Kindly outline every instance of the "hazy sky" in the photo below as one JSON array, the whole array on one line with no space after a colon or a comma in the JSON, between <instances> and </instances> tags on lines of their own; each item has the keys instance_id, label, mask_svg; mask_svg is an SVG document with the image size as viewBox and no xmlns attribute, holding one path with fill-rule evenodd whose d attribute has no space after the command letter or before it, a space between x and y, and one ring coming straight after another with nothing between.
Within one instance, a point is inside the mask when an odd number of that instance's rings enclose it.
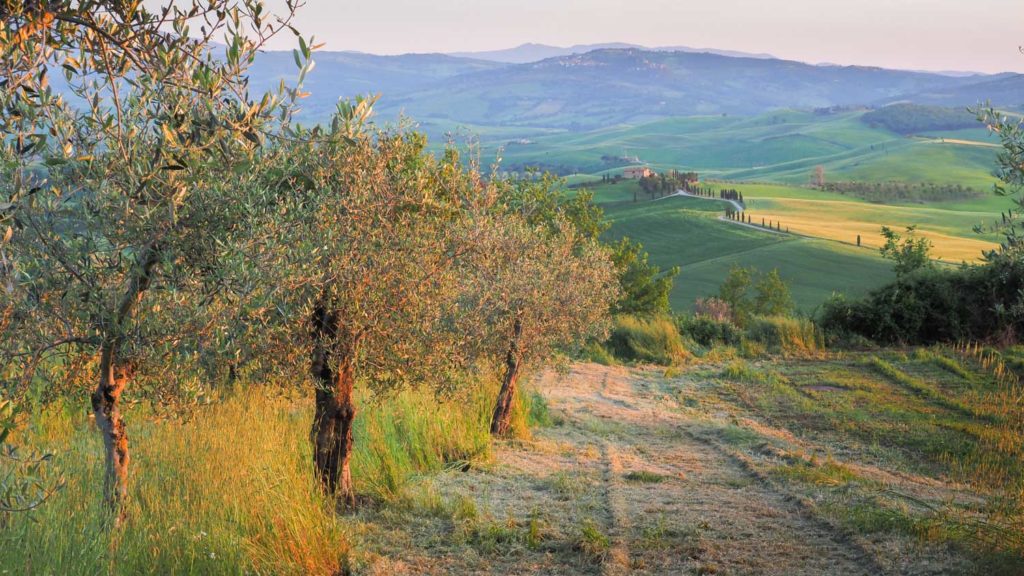
<instances>
[{"instance_id":1,"label":"hazy sky","mask_svg":"<svg viewBox=\"0 0 1024 576\"><path fill-rule=\"evenodd\" d=\"M1024 57L1017 48L1024 43L1024 0L355 0L308 0L298 20L300 30L326 42L327 50L353 50L381 53L472 51L504 48L528 42L562 45L619 41L653 46L680 45L770 53L779 57L806 61L936 70L1024 71Z\"/></svg>"}]
</instances>

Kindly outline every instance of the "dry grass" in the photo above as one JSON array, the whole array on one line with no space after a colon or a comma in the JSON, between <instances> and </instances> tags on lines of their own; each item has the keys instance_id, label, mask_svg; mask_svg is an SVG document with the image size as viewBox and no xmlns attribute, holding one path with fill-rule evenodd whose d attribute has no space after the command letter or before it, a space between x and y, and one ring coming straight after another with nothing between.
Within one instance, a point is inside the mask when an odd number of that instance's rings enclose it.
<instances>
[{"instance_id":1,"label":"dry grass","mask_svg":"<svg viewBox=\"0 0 1024 576\"><path fill-rule=\"evenodd\" d=\"M883 225L896 229L919 223L918 234L932 241L934 257L951 262L978 261L983 252L997 247L996 243L971 237L973 223L954 211L917 206L909 207L871 204L841 200L825 200L794 198L753 199L749 207L750 213L757 222L762 218L781 223L783 228L799 234L854 244L859 234L864 247L878 249L884 243L879 233ZM982 219L975 214L974 220Z\"/></svg>"},{"instance_id":2,"label":"dry grass","mask_svg":"<svg viewBox=\"0 0 1024 576\"><path fill-rule=\"evenodd\" d=\"M305 398L279 395L265 388L255 388L196 411L185 421L154 419L142 405L130 410L128 417L132 451L132 496L124 525L112 531L100 498L102 454L94 427L80 407L55 408L38 415L17 441L57 453L52 465L66 477L68 486L35 513L11 516L0 524L0 568L26 574L172 573L177 574L336 574L349 560L349 519L336 513L334 502L323 496L312 475L308 433L312 415L312 404ZM429 393L405 392L375 404L363 397L357 423L353 473L358 493L402 507L405 488L414 477L450 466L472 466L488 458L491 443L486 424L490 406L489 388L469 398L439 403Z\"/></svg>"}]
</instances>

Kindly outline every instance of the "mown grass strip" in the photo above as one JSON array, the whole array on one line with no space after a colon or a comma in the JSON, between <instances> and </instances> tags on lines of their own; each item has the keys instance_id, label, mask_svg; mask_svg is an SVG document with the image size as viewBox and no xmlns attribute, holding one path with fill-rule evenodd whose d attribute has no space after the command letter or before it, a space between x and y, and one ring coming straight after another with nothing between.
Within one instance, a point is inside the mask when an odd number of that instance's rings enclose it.
<instances>
[{"instance_id":1,"label":"mown grass strip","mask_svg":"<svg viewBox=\"0 0 1024 576\"><path fill-rule=\"evenodd\" d=\"M988 418L988 415L980 414L971 407L957 400L949 398L943 394L932 385L903 371L891 363L876 356L871 356L866 363L881 374L897 384L909 389L919 396L947 409L952 411L959 412L967 416Z\"/></svg>"}]
</instances>

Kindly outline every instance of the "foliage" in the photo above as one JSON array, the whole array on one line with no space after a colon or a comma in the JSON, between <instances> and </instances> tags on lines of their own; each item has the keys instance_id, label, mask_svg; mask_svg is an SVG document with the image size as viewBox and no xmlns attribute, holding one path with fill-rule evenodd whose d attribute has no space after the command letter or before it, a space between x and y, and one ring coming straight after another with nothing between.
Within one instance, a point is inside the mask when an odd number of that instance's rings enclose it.
<instances>
[{"instance_id":1,"label":"foliage","mask_svg":"<svg viewBox=\"0 0 1024 576\"><path fill-rule=\"evenodd\" d=\"M753 302L750 296L751 287L756 270L752 268L748 268L734 265L719 288L718 298L729 305L735 321L742 324L753 311Z\"/></svg>"},{"instance_id":2,"label":"foliage","mask_svg":"<svg viewBox=\"0 0 1024 576\"><path fill-rule=\"evenodd\" d=\"M681 334L706 347L716 344L723 344L729 346L734 346L739 344L743 337L743 331L729 320L719 320L703 314L698 313L692 316L680 316L677 321L678 328Z\"/></svg>"},{"instance_id":3,"label":"foliage","mask_svg":"<svg viewBox=\"0 0 1024 576\"><path fill-rule=\"evenodd\" d=\"M1024 199L1018 195L1024 187L1024 119L1007 115L996 110L989 105L977 109L977 118L999 137L1002 147L997 159L997 173L1000 180L993 188L997 195L1010 197L1019 214L1024 208ZM1013 215L1011 210L1010 226L1004 242L999 251L1004 257L1019 258L1024 250L1024 239L1020 231L1022 224L1017 215ZM996 259L1000 254L994 252L986 255L990 259Z\"/></svg>"},{"instance_id":4,"label":"foliage","mask_svg":"<svg viewBox=\"0 0 1024 576\"><path fill-rule=\"evenodd\" d=\"M793 312L794 306L788 285L781 277L777 269L773 269L770 273L761 275L755 287L757 294L754 301L754 312L759 315L770 316L780 316L787 315Z\"/></svg>"},{"instance_id":5,"label":"foliage","mask_svg":"<svg viewBox=\"0 0 1024 576\"><path fill-rule=\"evenodd\" d=\"M974 115L963 109L905 103L890 105L867 113L861 116L861 121L873 127L882 127L900 134L918 134L923 132L945 130L952 130L975 127L977 121Z\"/></svg>"},{"instance_id":6,"label":"foliage","mask_svg":"<svg viewBox=\"0 0 1024 576\"><path fill-rule=\"evenodd\" d=\"M851 332L882 343L926 344L930 343L980 340L1013 343L1024 331L1024 262L1003 258L984 265L954 269L924 269L907 275L859 300L833 298L824 305L820 320L822 327L833 334Z\"/></svg>"},{"instance_id":7,"label":"foliage","mask_svg":"<svg viewBox=\"0 0 1024 576\"><path fill-rule=\"evenodd\" d=\"M794 306L788 285L781 277L777 268L766 274L759 273L757 269L734 266L719 288L719 299L728 304L733 314L733 320L742 327L752 315L775 316L790 314L793 310Z\"/></svg>"},{"instance_id":8,"label":"foliage","mask_svg":"<svg viewBox=\"0 0 1024 576\"><path fill-rule=\"evenodd\" d=\"M903 182L899 181L879 182L846 181L825 183L824 190L863 199L869 202L882 204L889 203L926 203L976 199L983 195L981 191L969 186L965 186L961 184L943 184L932 182Z\"/></svg>"},{"instance_id":9,"label":"foliage","mask_svg":"<svg viewBox=\"0 0 1024 576\"><path fill-rule=\"evenodd\" d=\"M882 226L881 234L885 240L885 244L880 248L880 252L883 257L894 262L894 270L898 278L920 269L932 268L933 264L930 257L931 241L926 238L915 236L916 226L908 226L905 237L886 226Z\"/></svg>"},{"instance_id":10,"label":"foliage","mask_svg":"<svg viewBox=\"0 0 1024 576\"><path fill-rule=\"evenodd\" d=\"M556 233L560 219L571 223L582 238L596 239L607 230L608 225L604 218L603 210L593 202L593 194L586 190L580 190L573 194L564 193L564 181L548 173L543 173L536 177L518 178L503 181L500 188L501 200L510 212L522 215L530 225L547 227Z\"/></svg>"},{"instance_id":11,"label":"foliage","mask_svg":"<svg viewBox=\"0 0 1024 576\"><path fill-rule=\"evenodd\" d=\"M694 314L697 316L703 316L718 322L727 322L731 320L732 316L732 312L728 303L718 298L711 297L709 298L698 298L694 304Z\"/></svg>"},{"instance_id":12,"label":"foliage","mask_svg":"<svg viewBox=\"0 0 1024 576\"><path fill-rule=\"evenodd\" d=\"M107 496L113 503L126 497L129 450L119 401L129 381L148 381L157 386L173 379L158 372L161 360L169 370L179 356L217 351L218 306L242 294L232 279L238 248L226 248L245 236L248 211L267 201L266 190L256 181L265 138L282 132L299 90L250 98L247 71L268 40L289 26L295 6L290 0L281 19L265 14L259 1L195 0L150 11L139 2L104 3L90 2L5 3L0 40L0 230L5 228L1 272L6 291L5 336L1 353L4 384L17 397L52 375L36 373L38 367L69 367L98 355L98 363L58 375L55 381L94 382L93 406L98 426L107 439ZM303 40L295 54L300 80L311 67L311 47ZM68 95L58 94L50 75L61 72ZM223 54L214 54L214 42L224 42Z\"/></svg>"},{"instance_id":13,"label":"foliage","mask_svg":"<svg viewBox=\"0 0 1024 576\"><path fill-rule=\"evenodd\" d=\"M421 134L399 131L379 131L368 125L373 100L342 103L332 127L302 131L277 149L267 176L281 188L280 204L261 220L261 250L257 257L260 285L245 315L260 329L250 336L276 348L274 360L286 371L305 373L310 350L322 345L328 366L349 362L359 383L382 393L406 386L429 384L440 389L455 386L472 360L462 353L474 332L454 329L462 292L460 265L465 265L469 252L480 248L481 229L494 223L486 213L494 208L494 195L454 153L437 158L425 152L426 140ZM319 306L331 317L331 335L319 342L308 320Z\"/></svg>"},{"instance_id":14,"label":"foliage","mask_svg":"<svg viewBox=\"0 0 1024 576\"><path fill-rule=\"evenodd\" d=\"M641 244L624 237L611 245L611 258L617 272L621 292L618 300L612 309L613 313L653 316L670 312L669 295L673 286L674 278L681 272L677 266L663 272L659 267L648 262L648 254L644 252Z\"/></svg>"},{"instance_id":15,"label":"foliage","mask_svg":"<svg viewBox=\"0 0 1024 576\"><path fill-rule=\"evenodd\" d=\"M623 315L615 318L612 330L607 345L615 356L624 360L653 363L663 365L670 365L680 362L690 355L683 344L678 330L673 322L666 318L643 318Z\"/></svg>"},{"instance_id":16,"label":"foliage","mask_svg":"<svg viewBox=\"0 0 1024 576\"><path fill-rule=\"evenodd\" d=\"M593 194L585 189L570 195L563 193L563 181L546 173L537 178L516 179L507 182L502 192L502 200L512 212L522 214L531 225L544 226L554 233L558 232L558 223L561 219L571 224L582 239L597 240L609 227L602 209L593 202ZM671 291L674 277L678 274L678 266L664 272L658 267L648 263L648 256L642 245L627 238L623 238L609 245L610 254L618 279L620 297L611 309L611 313L642 314L652 315L669 312L668 296Z\"/></svg>"},{"instance_id":17,"label":"foliage","mask_svg":"<svg viewBox=\"0 0 1024 576\"><path fill-rule=\"evenodd\" d=\"M556 228L536 227L513 217L500 227L491 227L479 237L481 249L474 252L474 260L465 279L472 284L463 307L472 311L466 321L472 324L477 336L469 346L496 360L505 356L517 322L522 328L516 343L519 360L528 363L542 363L553 355L582 345L591 338L600 338L605 334L608 311L618 292L608 251L595 240L579 235L576 227L561 219L553 223Z\"/></svg>"}]
</instances>

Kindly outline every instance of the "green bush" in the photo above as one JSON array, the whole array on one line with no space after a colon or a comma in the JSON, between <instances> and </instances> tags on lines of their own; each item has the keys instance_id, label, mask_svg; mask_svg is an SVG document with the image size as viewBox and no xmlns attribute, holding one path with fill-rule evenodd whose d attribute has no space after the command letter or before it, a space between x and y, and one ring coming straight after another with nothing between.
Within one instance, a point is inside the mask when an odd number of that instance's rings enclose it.
<instances>
[{"instance_id":1,"label":"green bush","mask_svg":"<svg viewBox=\"0 0 1024 576\"><path fill-rule=\"evenodd\" d=\"M751 341L762 344L770 351L790 355L814 354L825 346L820 332L812 321L807 319L781 316L768 316L766 317L752 317L749 321L747 327L747 338Z\"/></svg>"},{"instance_id":2,"label":"green bush","mask_svg":"<svg viewBox=\"0 0 1024 576\"><path fill-rule=\"evenodd\" d=\"M679 332L675 324L668 318L657 318L647 319L630 316L620 316L615 319L607 347L615 356L624 360L653 363L663 365L670 365L686 358L689 354L684 346Z\"/></svg>"},{"instance_id":3,"label":"green bush","mask_svg":"<svg viewBox=\"0 0 1024 576\"><path fill-rule=\"evenodd\" d=\"M972 266L955 269L922 269L907 275L859 300L836 297L825 304L820 319L821 326L833 338L855 333L880 343L925 344L971 340L1015 342L1024 329L1024 261L1006 258L981 266Z\"/></svg>"},{"instance_id":4,"label":"green bush","mask_svg":"<svg viewBox=\"0 0 1024 576\"><path fill-rule=\"evenodd\" d=\"M732 322L716 320L706 316L698 315L696 316L682 316L677 319L677 323L680 333L684 336L690 338L702 346L708 347L718 344L734 346L739 344L743 335L742 331Z\"/></svg>"}]
</instances>

